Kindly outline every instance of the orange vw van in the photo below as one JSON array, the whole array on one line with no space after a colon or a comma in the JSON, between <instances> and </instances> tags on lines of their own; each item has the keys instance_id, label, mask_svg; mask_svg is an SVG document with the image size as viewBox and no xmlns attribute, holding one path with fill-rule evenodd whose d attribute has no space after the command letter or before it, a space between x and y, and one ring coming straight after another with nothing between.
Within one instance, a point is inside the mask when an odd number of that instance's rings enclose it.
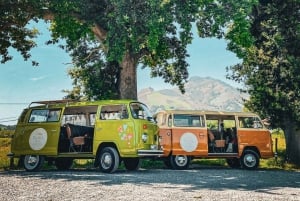
<instances>
[{"instance_id":1,"label":"orange vw van","mask_svg":"<svg viewBox=\"0 0 300 201\"><path fill-rule=\"evenodd\" d=\"M157 112L154 117L160 129L159 133L160 139L160 144L164 152L163 158L166 165L175 169L187 169L192 158L225 158L230 167L242 167L248 169L254 169L258 167L260 158L269 158L274 156L272 149L272 143L271 134L257 115L253 113L237 112L200 111L168 110Z\"/></svg>"},{"instance_id":2,"label":"orange vw van","mask_svg":"<svg viewBox=\"0 0 300 201\"><path fill-rule=\"evenodd\" d=\"M42 166L44 161L53 162L58 169L64 170L70 168L74 159L94 159L94 165L99 168L102 172L111 173L116 171L122 161L127 169L132 170L138 169L141 157L153 157L160 156L163 152L159 149L158 142L158 127L154 121L146 105L140 102L131 100L108 100L88 102L79 102L67 100L56 100L54 101L40 101L31 103L23 112L20 117L12 140L11 151L8 156L14 158L19 158L24 168L28 171L38 171Z\"/></svg>"}]
</instances>

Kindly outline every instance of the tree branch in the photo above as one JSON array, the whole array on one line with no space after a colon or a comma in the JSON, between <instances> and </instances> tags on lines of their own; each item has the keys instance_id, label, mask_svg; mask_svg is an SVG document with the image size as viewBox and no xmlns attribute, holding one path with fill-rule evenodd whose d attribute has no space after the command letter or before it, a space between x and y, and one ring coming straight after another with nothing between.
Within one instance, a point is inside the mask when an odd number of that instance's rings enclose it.
<instances>
[{"instance_id":1,"label":"tree branch","mask_svg":"<svg viewBox=\"0 0 300 201\"><path fill-rule=\"evenodd\" d=\"M101 41L105 40L107 34L107 30L106 32L102 27L97 24L96 23L94 27L92 27L92 31L99 40Z\"/></svg>"},{"instance_id":2,"label":"tree branch","mask_svg":"<svg viewBox=\"0 0 300 201\"><path fill-rule=\"evenodd\" d=\"M101 41L105 40L107 34L107 30L106 32L102 27L97 24L93 24L95 25L91 28L92 31L99 40ZM43 15L43 19L46 20L54 20L54 18L55 18L53 13L48 11L45 11ZM79 20L79 19L77 16L76 18Z\"/></svg>"}]
</instances>

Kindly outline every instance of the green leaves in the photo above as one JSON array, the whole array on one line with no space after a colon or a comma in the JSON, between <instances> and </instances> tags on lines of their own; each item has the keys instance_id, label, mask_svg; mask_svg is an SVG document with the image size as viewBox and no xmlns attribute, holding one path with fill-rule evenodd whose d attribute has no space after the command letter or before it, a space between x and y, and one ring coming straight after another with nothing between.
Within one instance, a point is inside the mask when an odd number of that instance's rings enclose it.
<instances>
[{"instance_id":1,"label":"green leaves","mask_svg":"<svg viewBox=\"0 0 300 201\"><path fill-rule=\"evenodd\" d=\"M178 86L184 93L184 84L188 76L187 69L188 65L185 60L187 56L186 47L192 40L191 25L198 13L199 1L181 1L177 0L163 1L156 0L148 1L135 0L91 1L69 1L65 0L52 2L49 7L55 15L55 22L52 29L54 39L62 38L66 38L67 42L67 49L71 52L77 52L79 56L78 45L82 40L94 41L86 28L96 25L106 32L105 37L98 42L97 46L102 52L101 57L105 67L107 62L116 62L120 64L124 58L126 51L146 67L150 67L152 72L152 76L161 76L165 81ZM76 60L80 57L73 57L74 63L78 63Z\"/></svg>"},{"instance_id":2,"label":"green leaves","mask_svg":"<svg viewBox=\"0 0 300 201\"><path fill-rule=\"evenodd\" d=\"M244 80L249 93L252 96L246 105L250 110L258 112L263 116L268 116L272 117L272 123L277 126L284 126L282 119L288 116L292 120L299 120L299 91L300 87L299 72L299 51L295 49L295 44L299 44L300 40L299 33L299 27L298 23L300 19L299 9L300 5L297 1L293 0L285 1L272 1L260 1L260 4L254 7L252 13L249 17L250 26L249 33L242 31L240 33L245 33L246 38L250 33L253 37L249 38L249 42L244 43L240 41L243 37L235 38L233 34L228 37L232 40L230 44L230 49L236 52L243 60L242 65L230 67L233 72L231 79Z\"/></svg>"},{"instance_id":3,"label":"green leaves","mask_svg":"<svg viewBox=\"0 0 300 201\"><path fill-rule=\"evenodd\" d=\"M27 13L28 19L44 18L51 21L52 40L48 43L57 43L61 39L66 40L65 50L69 52L76 68L82 68L82 70L75 69L73 75L70 70L70 74L74 79L75 88L78 92L79 82L82 87L80 95L85 94L90 98L104 93L105 86L111 86L113 93L126 93L119 88L122 76L118 73L126 70L122 64L126 63L124 55L130 55L134 70L137 64L150 68L152 77L162 77L164 81L177 86L184 93L184 85L188 77L188 68L186 46L192 42L192 25L196 23L200 37L225 37L230 41L229 48L242 58L249 52L253 39L248 31L250 25L248 17L252 7L257 1L244 1L226 0L222 1L204 0L152 0L148 1L140 0L53 0L31 1L21 1L25 4L18 3L20 9L16 12L19 16ZM28 40L23 40L25 46L19 46L26 59L30 57L28 50L35 45ZM8 38L3 44L7 44L3 49L12 46ZM24 36L32 36L28 31L20 38L27 38ZM23 25L28 21L16 20ZM108 80L102 78L109 73ZM30 13L28 9L30 5L33 9ZM100 91L95 87L104 89ZM108 81L112 85L106 85ZM127 86L123 82L122 86ZM131 91L137 89L133 87Z\"/></svg>"},{"instance_id":4,"label":"green leaves","mask_svg":"<svg viewBox=\"0 0 300 201\"><path fill-rule=\"evenodd\" d=\"M24 60L28 60L31 57L30 50L37 45L36 44L33 39L35 38L38 33L35 29L31 29L25 26L33 19L36 20L35 16L36 17L40 15L40 14L37 8L41 5L39 1L21 1L13 0L11 1L1 1L0 4L1 9L0 10L0 45L1 63L4 63L14 58L9 54L8 48L12 47L15 49L23 56ZM39 63L32 61L33 66Z\"/></svg>"}]
</instances>

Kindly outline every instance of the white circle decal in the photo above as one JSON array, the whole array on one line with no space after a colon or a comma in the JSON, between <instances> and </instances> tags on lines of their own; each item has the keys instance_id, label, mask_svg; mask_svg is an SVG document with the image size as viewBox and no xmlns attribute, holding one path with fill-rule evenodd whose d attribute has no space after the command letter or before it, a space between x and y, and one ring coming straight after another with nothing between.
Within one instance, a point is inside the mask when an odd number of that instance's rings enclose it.
<instances>
[{"instance_id":1,"label":"white circle decal","mask_svg":"<svg viewBox=\"0 0 300 201\"><path fill-rule=\"evenodd\" d=\"M47 131L45 129L41 128L38 128L34 130L31 134L29 138L29 143L30 147L34 150L40 150L46 145L47 139Z\"/></svg>"},{"instance_id":2,"label":"white circle decal","mask_svg":"<svg viewBox=\"0 0 300 201\"><path fill-rule=\"evenodd\" d=\"M182 148L184 151L189 152L195 151L198 145L198 140L196 136L192 133L186 132L188 133L184 133L181 137L180 140L180 144Z\"/></svg>"}]
</instances>

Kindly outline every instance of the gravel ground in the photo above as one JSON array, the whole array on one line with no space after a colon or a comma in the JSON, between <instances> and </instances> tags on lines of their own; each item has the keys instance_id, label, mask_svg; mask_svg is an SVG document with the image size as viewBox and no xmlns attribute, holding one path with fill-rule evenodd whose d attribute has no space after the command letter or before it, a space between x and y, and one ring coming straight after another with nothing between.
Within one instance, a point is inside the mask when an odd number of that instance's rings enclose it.
<instances>
[{"instance_id":1,"label":"gravel ground","mask_svg":"<svg viewBox=\"0 0 300 201\"><path fill-rule=\"evenodd\" d=\"M182 171L169 170L165 169L140 169L139 171L131 172L120 170L112 174L104 174L96 170L44 171L31 173L20 170L0 171L0 201L77 201L86 200L90 201L107 200L124 200L137 201L146 200L153 201L172 200L177 201L210 200L216 200L221 201L228 200L232 201L251 200L267 201L271 200L278 201L300 201L300 172L265 170L261 169L254 171L241 170L225 168L203 167L192 167L191 169Z\"/></svg>"}]
</instances>

